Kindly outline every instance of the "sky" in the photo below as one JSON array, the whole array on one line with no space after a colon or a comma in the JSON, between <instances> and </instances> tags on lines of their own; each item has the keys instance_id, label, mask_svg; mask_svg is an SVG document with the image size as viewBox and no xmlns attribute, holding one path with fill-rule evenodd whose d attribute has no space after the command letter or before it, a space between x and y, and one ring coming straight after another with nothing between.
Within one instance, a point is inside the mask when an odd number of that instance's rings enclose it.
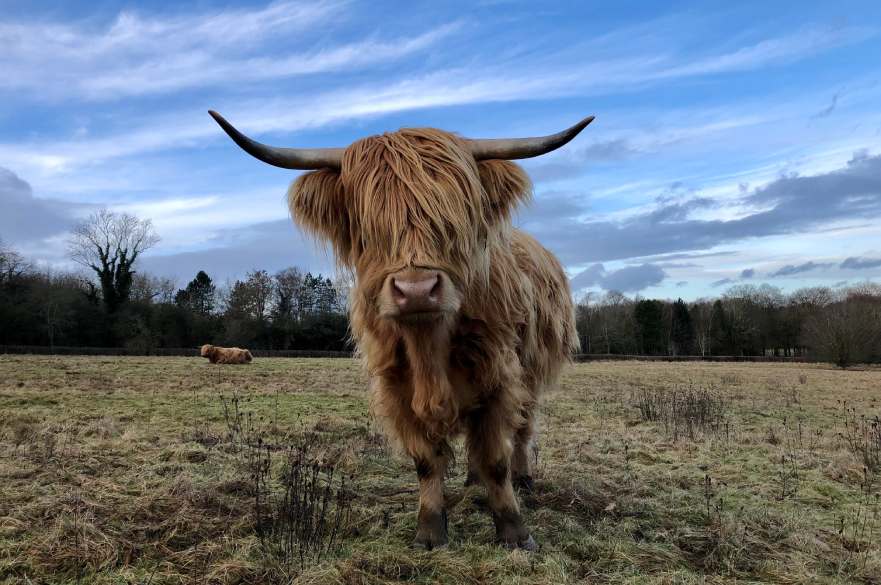
<instances>
[{"instance_id":1,"label":"sky","mask_svg":"<svg viewBox=\"0 0 881 585\"><path fill-rule=\"evenodd\" d=\"M151 219L163 241L143 257L142 270L176 279L181 287L202 268L221 283L257 268L273 271L289 266L330 273L334 264L328 250L303 235L288 217L284 192L297 173L260 164L237 148L206 113L213 108L255 139L281 146L344 146L361 137L405 127L433 126L472 137L532 136L556 132L591 114L597 119L569 145L551 154L522 162L535 183L534 202L518 211L514 222L559 255L577 295L612 290L649 297L694 299L722 294L731 285L768 283L787 291L814 285L838 287L881 278L881 8L880 2L528 2L364 2L336 0L257 2L157 2L0 0L0 238L47 269L71 268L64 246L71 226L101 206Z\"/></svg>"}]
</instances>

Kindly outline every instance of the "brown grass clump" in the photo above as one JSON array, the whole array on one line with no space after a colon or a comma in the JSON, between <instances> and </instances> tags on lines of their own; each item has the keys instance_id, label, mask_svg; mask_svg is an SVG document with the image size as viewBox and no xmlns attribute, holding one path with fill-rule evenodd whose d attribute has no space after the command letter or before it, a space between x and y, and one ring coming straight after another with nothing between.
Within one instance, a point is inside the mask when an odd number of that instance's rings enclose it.
<instances>
[{"instance_id":1,"label":"brown grass clump","mask_svg":"<svg viewBox=\"0 0 881 585\"><path fill-rule=\"evenodd\" d=\"M850 450L861 458L863 465L873 472L881 472L881 415L872 415L858 412L856 407L849 406L846 401L842 405L842 429L841 434Z\"/></svg>"},{"instance_id":2,"label":"brown grass clump","mask_svg":"<svg viewBox=\"0 0 881 585\"><path fill-rule=\"evenodd\" d=\"M642 388L636 391L634 401L644 422L662 422L666 434L676 441L683 437L692 440L710 433L714 435L727 430L725 417L726 403L719 393L707 388L688 386L670 389L664 388Z\"/></svg>"}]
</instances>

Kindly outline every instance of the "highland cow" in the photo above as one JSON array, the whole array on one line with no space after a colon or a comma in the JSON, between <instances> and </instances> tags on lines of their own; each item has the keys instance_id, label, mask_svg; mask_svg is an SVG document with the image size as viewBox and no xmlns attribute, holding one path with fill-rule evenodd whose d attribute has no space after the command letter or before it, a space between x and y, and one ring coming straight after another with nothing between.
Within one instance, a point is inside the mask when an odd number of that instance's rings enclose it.
<instances>
[{"instance_id":1,"label":"highland cow","mask_svg":"<svg viewBox=\"0 0 881 585\"><path fill-rule=\"evenodd\" d=\"M558 134L540 138L472 140L436 129L405 129L359 140L346 148L296 149L271 147L246 138L218 114L210 113L238 145L260 160L284 168L314 171L299 176L289 188L289 207L295 221L323 241L330 241L339 265L355 274L350 306L352 332L370 377L372 409L413 459L420 489L415 545L429 549L447 543L447 518L444 501L444 479L452 454L449 440L464 432L468 453L469 479L483 482L500 544L532 550L536 545L522 519L514 488L531 489L530 449L535 433L536 405L542 390L553 384L578 344L568 280L556 258L530 236L512 227L511 215L517 205L531 198L531 183L522 168L508 160L538 156L564 145L592 121L591 117Z\"/></svg>"},{"instance_id":2,"label":"highland cow","mask_svg":"<svg viewBox=\"0 0 881 585\"><path fill-rule=\"evenodd\" d=\"M249 350L235 347L231 348L218 347L210 344L206 344L201 347L200 355L208 359L213 364L245 364L249 363L253 360L253 356Z\"/></svg>"}]
</instances>

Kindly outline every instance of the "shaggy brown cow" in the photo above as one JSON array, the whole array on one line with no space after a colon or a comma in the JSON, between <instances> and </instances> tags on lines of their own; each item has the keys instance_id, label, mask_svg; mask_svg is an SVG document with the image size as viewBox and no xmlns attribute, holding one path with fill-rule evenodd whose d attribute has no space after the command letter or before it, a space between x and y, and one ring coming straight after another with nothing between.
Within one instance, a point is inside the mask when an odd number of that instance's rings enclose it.
<instances>
[{"instance_id":1,"label":"shaggy brown cow","mask_svg":"<svg viewBox=\"0 0 881 585\"><path fill-rule=\"evenodd\" d=\"M529 489L532 484L529 452L535 429L535 408L541 389L553 384L578 344L568 280L556 258L529 236L513 228L510 217L515 207L531 197L530 180L519 166L504 159L535 157L564 145L594 119L590 117L560 134L539 138L491 140L470 140L436 129L406 129L360 140L344 149L291 149L266 146L245 137L217 113L210 113L239 146L259 159L282 168L315 170L296 179L288 192L291 215L301 226L332 244L338 263L357 276L351 299L351 327L371 379L373 409L414 460L419 483L419 508L415 544L429 549L447 543L447 519L442 486L451 455L450 439L464 431L468 450L469 476L480 479L486 488L498 540L506 546L535 549L535 543L522 520L513 486Z\"/></svg>"},{"instance_id":2,"label":"shaggy brown cow","mask_svg":"<svg viewBox=\"0 0 881 585\"><path fill-rule=\"evenodd\" d=\"M251 353L248 349L219 347L205 343L201 348L200 356L208 358L212 364L245 364L249 363L254 359Z\"/></svg>"}]
</instances>

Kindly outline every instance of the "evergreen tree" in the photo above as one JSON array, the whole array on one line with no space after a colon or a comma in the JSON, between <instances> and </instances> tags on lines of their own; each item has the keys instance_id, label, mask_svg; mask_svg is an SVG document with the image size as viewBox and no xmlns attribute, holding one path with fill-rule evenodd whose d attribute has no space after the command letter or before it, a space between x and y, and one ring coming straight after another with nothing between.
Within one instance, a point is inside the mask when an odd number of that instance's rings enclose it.
<instances>
[{"instance_id":1,"label":"evergreen tree","mask_svg":"<svg viewBox=\"0 0 881 585\"><path fill-rule=\"evenodd\" d=\"M663 304L657 300L639 300L634 307L634 319L636 323L642 354L657 355L665 352L664 333Z\"/></svg>"},{"instance_id":2,"label":"evergreen tree","mask_svg":"<svg viewBox=\"0 0 881 585\"><path fill-rule=\"evenodd\" d=\"M713 304L711 318L711 331L712 347L715 348L714 355L728 355L732 352L731 341L730 326L722 301L717 299Z\"/></svg>"},{"instance_id":3,"label":"evergreen tree","mask_svg":"<svg viewBox=\"0 0 881 585\"><path fill-rule=\"evenodd\" d=\"M689 355L692 353L695 339L695 334L693 322L687 305L680 297L672 306L671 333L672 349L674 355Z\"/></svg>"},{"instance_id":4,"label":"evergreen tree","mask_svg":"<svg viewBox=\"0 0 881 585\"><path fill-rule=\"evenodd\" d=\"M204 316L210 315L214 311L216 287L209 276L205 272L200 270L192 281L183 289L179 290L175 296L175 302L177 305L188 309L194 313Z\"/></svg>"}]
</instances>

